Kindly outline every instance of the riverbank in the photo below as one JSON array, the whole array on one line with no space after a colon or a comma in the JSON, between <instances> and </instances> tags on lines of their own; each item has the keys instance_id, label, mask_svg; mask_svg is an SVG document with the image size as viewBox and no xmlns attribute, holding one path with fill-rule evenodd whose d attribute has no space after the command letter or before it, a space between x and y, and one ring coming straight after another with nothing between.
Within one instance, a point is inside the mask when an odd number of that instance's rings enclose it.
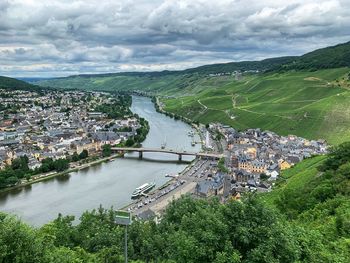
<instances>
[{"instance_id":1,"label":"riverbank","mask_svg":"<svg viewBox=\"0 0 350 263\"><path fill-rule=\"evenodd\" d=\"M160 216L165 210L169 203L179 198L183 195L196 195L196 187L198 183L205 181L210 171L211 164L217 165L217 161L196 158L181 172L164 186L157 189L133 202L127 206L123 207L123 209L128 211L138 218L143 219L147 219L151 215Z\"/></svg>"},{"instance_id":2,"label":"riverbank","mask_svg":"<svg viewBox=\"0 0 350 263\"><path fill-rule=\"evenodd\" d=\"M106 157L86 163L80 165L61 172L51 172L49 173L36 175L37 179L32 179L29 181L17 184L17 185L5 188L0 190L0 193L4 193L9 192L13 190L28 186L33 184L51 179L58 176L62 176L70 173L79 171L102 163L108 161L112 160L119 157L123 157L119 153L118 154L114 154L108 157Z\"/></svg>"},{"instance_id":3,"label":"riverbank","mask_svg":"<svg viewBox=\"0 0 350 263\"><path fill-rule=\"evenodd\" d=\"M117 153L119 154L114 154L108 157L99 158L99 159L73 167L67 170L60 172L50 172L42 174L37 174L35 179L31 179L28 181L22 182L16 185L2 189L0 189L0 193L5 193L17 189L54 178L58 176L61 176L87 168L95 165L100 164L106 161L109 161L118 157L123 157L123 154ZM135 140L135 144L130 147L137 147L141 146L147 135L149 131L149 125L147 121L141 118L144 121L141 123L142 133L139 140ZM160 110L160 112L168 116L167 112L163 110L163 109L160 105L159 98L155 96L156 100L155 108ZM191 123L191 126L196 129L202 140L201 132L200 134L199 130L197 125ZM169 180L168 183L173 180ZM186 121L190 121L189 119Z\"/></svg>"}]
</instances>

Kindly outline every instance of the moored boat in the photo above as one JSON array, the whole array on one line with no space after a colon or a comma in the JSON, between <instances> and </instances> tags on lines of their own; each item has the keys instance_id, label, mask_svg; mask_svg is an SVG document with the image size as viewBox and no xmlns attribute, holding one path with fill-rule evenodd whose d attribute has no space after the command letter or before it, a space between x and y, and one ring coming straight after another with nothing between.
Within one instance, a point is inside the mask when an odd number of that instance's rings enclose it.
<instances>
[{"instance_id":1,"label":"moored boat","mask_svg":"<svg viewBox=\"0 0 350 263\"><path fill-rule=\"evenodd\" d=\"M137 198L143 195L149 191L154 187L155 187L156 184L153 182L149 183L146 183L140 186L135 189L131 196L131 198Z\"/></svg>"}]
</instances>

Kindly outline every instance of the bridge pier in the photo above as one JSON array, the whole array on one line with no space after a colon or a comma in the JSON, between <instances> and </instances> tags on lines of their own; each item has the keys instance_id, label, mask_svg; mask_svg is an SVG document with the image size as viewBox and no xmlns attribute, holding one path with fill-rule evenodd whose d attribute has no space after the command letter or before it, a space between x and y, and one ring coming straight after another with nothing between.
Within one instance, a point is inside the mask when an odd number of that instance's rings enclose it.
<instances>
[{"instance_id":1,"label":"bridge pier","mask_svg":"<svg viewBox=\"0 0 350 263\"><path fill-rule=\"evenodd\" d=\"M178 154L178 161L182 161L182 154Z\"/></svg>"},{"instance_id":2,"label":"bridge pier","mask_svg":"<svg viewBox=\"0 0 350 263\"><path fill-rule=\"evenodd\" d=\"M142 159L143 157L143 152L141 151L139 151L139 159Z\"/></svg>"}]
</instances>

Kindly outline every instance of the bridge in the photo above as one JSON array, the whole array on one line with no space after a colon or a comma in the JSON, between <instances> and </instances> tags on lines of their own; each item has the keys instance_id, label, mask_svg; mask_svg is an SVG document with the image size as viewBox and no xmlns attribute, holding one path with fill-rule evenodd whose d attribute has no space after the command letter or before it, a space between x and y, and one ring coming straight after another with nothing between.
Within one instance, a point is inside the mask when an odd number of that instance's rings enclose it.
<instances>
[{"instance_id":1,"label":"bridge","mask_svg":"<svg viewBox=\"0 0 350 263\"><path fill-rule=\"evenodd\" d=\"M182 160L182 156L188 156L203 157L215 159L219 159L225 156L222 154L214 153L196 152L180 151L169 149L148 148L142 148L122 147L112 147L111 150L114 151L122 152L122 153L131 151L134 152L138 152L139 154L139 158L142 159L143 157L143 153L146 152L164 153L169 154L173 154L178 155L178 160L180 161Z\"/></svg>"}]
</instances>

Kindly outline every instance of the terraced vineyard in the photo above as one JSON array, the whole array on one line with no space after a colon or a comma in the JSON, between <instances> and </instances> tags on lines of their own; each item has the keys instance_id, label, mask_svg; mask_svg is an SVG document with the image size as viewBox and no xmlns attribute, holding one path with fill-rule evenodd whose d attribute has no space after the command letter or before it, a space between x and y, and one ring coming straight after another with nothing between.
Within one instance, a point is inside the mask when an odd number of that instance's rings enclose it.
<instances>
[{"instance_id":1,"label":"terraced vineyard","mask_svg":"<svg viewBox=\"0 0 350 263\"><path fill-rule=\"evenodd\" d=\"M346 80L349 68L333 69L321 70L313 72L299 72L273 73L261 75L248 75L237 81L232 78L221 85L212 84L210 88L206 86L199 87L190 95L163 100L166 110L203 123L215 122L219 121L237 128L242 129L257 127L274 131L281 134L295 134L311 139L323 138L334 145L350 139L350 109L349 104L350 92L347 88Z\"/></svg>"},{"instance_id":2,"label":"terraced vineyard","mask_svg":"<svg viewBox=\"0 0 350 263\"><path fill-rule=\"evenodd\" d=\"M298 57L285 57L269 59L258 61L247 61L208 65L196 68L179 71L145 72L132 72L95 75L80 75L63 78L43 80L36 84L47 87L93 90L141 91L147 94L161 96L166 110L202 123L221 122L232 126L238 129L259 128L270 130L283 135L294 134L311 139L325 138L330 144L338 144L350 139L350 109L349 105L350 89L350 71L349 67L350 47L350 42L313 51ZM243 72L265 72L260 74L246 73L241 77L236 77L231 74L238 71Z\"/></svg>"}]
</instances>

